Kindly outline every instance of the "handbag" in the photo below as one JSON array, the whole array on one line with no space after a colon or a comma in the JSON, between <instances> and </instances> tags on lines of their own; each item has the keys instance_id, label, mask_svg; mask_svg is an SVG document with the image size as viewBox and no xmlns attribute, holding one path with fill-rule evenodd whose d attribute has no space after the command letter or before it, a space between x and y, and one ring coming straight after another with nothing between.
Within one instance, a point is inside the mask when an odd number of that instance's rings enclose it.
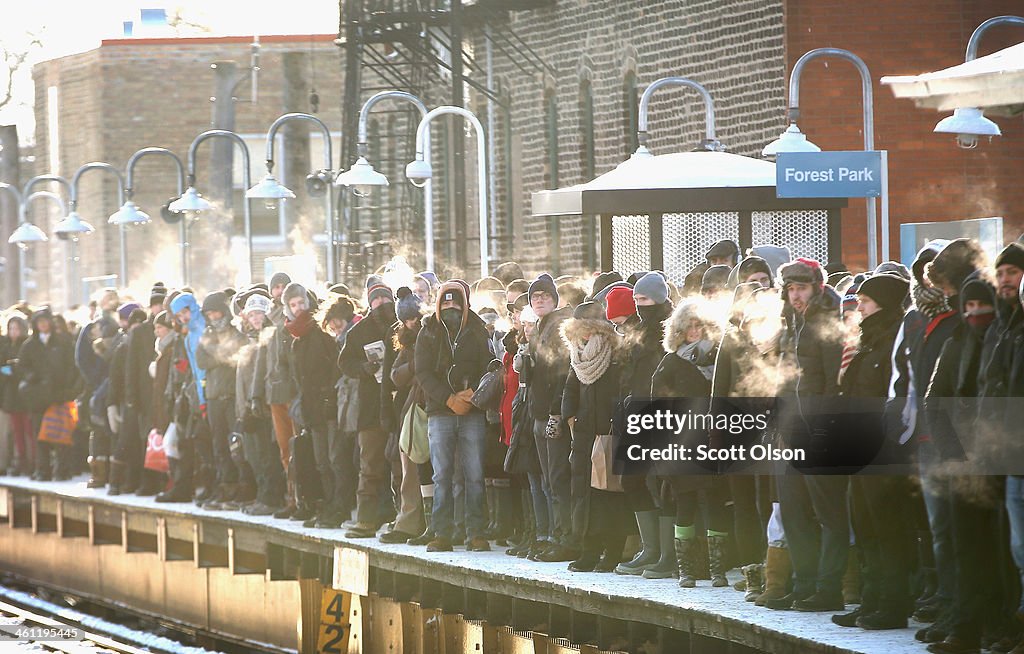
<instances>
[{"instance_id":1,"label":"handbag","mask_svg":"<svg viewBox=\"0 0 1024 654\"><path fill-rule=\"evenodd\" d=\"M424 464L430 460L429 443L427 429L428 418L425 410L418 403L413 402L403 416L399 442L399 448L409 459L414 464Z\"/></svg>"},{"instance_id":2,"label":"handbag","mask_svg":"<svg viewBox=\"0 0 1024 654\"><path fill-rule=\"evenodd\" d=\"M513 401L512 414L512 423L513 427L509 447L505 455L503 466L504 471L511 475L523 475L542 472L533 433L533 421L528 412L527 392L525 386L521 385Z\"/></svg>"},{"instance_id":3,"label":"handbag","mask_svg":"<svg viewBox=\"0 0 1024 654\"><path fill-rule=\"evenodd\" d=\"M614 455L614 437L610 434L598 434L595 439L591 455L592 466L591 487L597 489L612 492L623 492L622 476L613 473Z\"/></svg>"},{"instance_id":4,"label":"handbag","mask_svg":"<svg viewBox=\"0 0 1024 654\"><path fill-rule=\"evenodd\" d=\"M169 471L169 466L168 455L166 449L164 436L157 429L152 429L149 433L147 439L147 446L145 454L144 465L144 469L167 474Z\"/></svg>"},{"instance_id":5,"label":"handbag","mask_svg":"<svg viewBox=\"0 0 1024 654\"><path fill-rule=\"evenodd\" d=\"M73 433L77 425L77 407L74 401L50 405L44 412L38 436L38 440L45 443L70 446L73 442Z\"/></svg>"},{"instance_id":6,"label":"handbag","mask_svg":"<svg viewBox=\"0 0 1024 654\"><path fill-rule=\"evenodd\" d=\"M476 407L483 410L498 410L504 390L504 372L499 361L495 360L488 367L488 371L482 376L478 385L469 401Z\"/></svg>"}]
</instances>

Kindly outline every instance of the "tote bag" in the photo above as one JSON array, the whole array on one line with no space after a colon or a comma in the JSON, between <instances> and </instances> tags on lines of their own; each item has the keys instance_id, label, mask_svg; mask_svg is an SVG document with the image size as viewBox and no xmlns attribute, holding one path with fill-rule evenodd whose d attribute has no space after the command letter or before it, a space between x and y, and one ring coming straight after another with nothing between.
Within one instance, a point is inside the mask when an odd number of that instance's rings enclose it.
<instances>
[{"instance_id":1,"label":"tote bag","mask_svg":"<svg viewBox=\"0 0 1024 654\"><path fill-rule=\"evenodd\" d=\"M77 425L78 418L77 413L77 406L74 401L52 405L47 408L43 416L38 437L39 441L51 444L71 446L73 440L73 433Z\"/></svg>"},{"instance_id":2,"label":"tote bag","mask_svg":"<svg viewBox=\"0 0 1024 654\"><path fill-rule=\"evenodd\" d=\"M614 454L614 437L610 434L599 434L595 438L591 456L592 464L591 487L597 489L612 492L623 492L622 475L617 475L613 472Z\"/></svg>"},{"instance_id":3,"label":"tote bag","mask_svg":"<svg viewBox=\"0 0 1024 654\"><path fill-rule=\"evenodd\" d=\"M403 418L399 442L399 449L406 454L411 462L417 464L423 464L430 460L429 445L427 430L428 417L425 410L417 403L413 402Z\"/></svg>"}]
</instances>

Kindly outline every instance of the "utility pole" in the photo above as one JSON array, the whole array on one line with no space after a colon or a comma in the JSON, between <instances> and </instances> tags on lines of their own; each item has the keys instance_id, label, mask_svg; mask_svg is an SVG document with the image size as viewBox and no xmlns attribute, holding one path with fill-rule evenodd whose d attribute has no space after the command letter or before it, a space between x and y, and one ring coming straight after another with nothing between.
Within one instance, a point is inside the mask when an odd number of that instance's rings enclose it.
<instances>
[{"instance_id":1,"label":"utility pole","mask_svg":"<svg viewBox=\"0 0 1024 654\"><path fill-rule=\"evenodd\" d=\"M5 260L3 271L4 282L0 290L1 306L10 306L20 299L17 246L7 242L7 237L17 228L19 207L9 193L0 194L0 232L3 236L0 249L0 254ZM6 182L17 188L21 188L20 175L19 145L16 125L1 125L0 130L0 182Z\"/></svg>"},{"instance_id":2,"label":"utility pole","mask_svg":"<svg viewBox=\"0 0 1024 654\"><path fill-rule=\"evenodd\" d=\"M465 139L463 125L453 123L451 128L452 158L453 166L452 171L454 183L453 196L450 205L454 213L456 266L464 269L467 264L466 247L468 238L467 233L466 183L465 170ZM451 0L450 5L451 56L452 78L452 106L465 107L463 75L462 18L462 0Z\"/></svg>"}]
</instances>

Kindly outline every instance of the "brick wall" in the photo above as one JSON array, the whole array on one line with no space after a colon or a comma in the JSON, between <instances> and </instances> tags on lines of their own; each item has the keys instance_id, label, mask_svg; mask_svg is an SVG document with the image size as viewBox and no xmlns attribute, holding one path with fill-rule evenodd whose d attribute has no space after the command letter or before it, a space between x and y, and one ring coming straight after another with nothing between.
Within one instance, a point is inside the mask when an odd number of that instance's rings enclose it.
<instances>
[{"instance_id":1,"label":"brick wall","mask_svg":"<svg viewBox=\"0 0 1024 654\"><path fill-rule=\"evenodd\" d=\"M805 51L827 46L849 49L864 59L874 79L876 148L889 150L890 180L891 258L899 258L899 223L1004 216L1004 236L1010 241L1024 231L1024 187L1018 182L1024 167L1024 127L1019 119L994 118L1004 135L973 150L959 150L950 136L931 133L934 126L946 113L916 109L911 100L896 100L890 89L877 82L884 75L925 73L962 63L968 38L977 25L992 16L1020 13L1020 3L1006 0L937 0L933 2L891 2L876 0L852 3L835 0L787 0L785 8L787 72ZM833 60L812 61L802 74L800 127L812 141L827 150L863 148L860 80L850 63ZM844 258L850 267L863 267L867 262L865 208L863 201L853 199L844 213ZM980 56L1024 40L1024 30L1018 27L995 27L982 40Z\"/></svg>"},{"instance_id":2,"label":"brick wall","mask_svg":"<svg viewBox=\"0 0 1024 654\"><path fill-rule=\"evenodd\" d=\"M592 86L596 174L607 172L630 156L634 136L627 127L623 87L627 73L635 73L637 99L645 86L663 76L685 76L706 86L715 102L719 138L736 154L754 155L782 129L784 108L782 3L757 0L722 0L647 2L632 0L564 0L547 9L511 13L507 24L495 23L491 29L515 31L555 70L550 74L525 74L507 56L495 51L495 74L510 95L514 158L511 189L505 167L499 160L499 216L513 211L515 228L510 249L502 247L502 256L513 256L535 270L552 267L551 251L560 251L561 272L582 273L586 246L596 250L596 241L586 242L581 219L563 219L557 224L557 241L544 220L531 218L529 193L546 188L546 141L543 98L546 89L556 93L558 112L558 159L560 187L589 180L583 170L580 116L580 85L587 78ZM704 138L704 105L695 91L668 88L657 95L650 108L649 145L656 154L691 149ZM476 29L474 51L478 62L483 62L484 42ZM505 147L502 130L498 129L498 153Z\"/></svg>"}]
</instances>

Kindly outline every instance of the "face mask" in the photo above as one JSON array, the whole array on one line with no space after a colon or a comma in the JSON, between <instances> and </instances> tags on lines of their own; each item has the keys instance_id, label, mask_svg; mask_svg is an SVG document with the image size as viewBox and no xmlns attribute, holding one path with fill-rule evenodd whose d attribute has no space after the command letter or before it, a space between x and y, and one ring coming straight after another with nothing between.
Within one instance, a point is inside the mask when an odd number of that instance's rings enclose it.
<instances>
[{"instance_id":1,"label":"face mask","mask_svg":"<svg viewBox=\"0 0 1024 654\"><path fill-rule=\"evenodd\" d=\"M658 322L664 319L664 313L663 309L660 305L654 304L656 305L642 306L637 306L637 312L642 322L647 323Z\"/></svg>"},{"instance_id":2,"label":"face mask","mask_svg":"<svg viewBox=\"0 0 1024 654\"><path fill-rule=\"evenodd\" d=\"M973 314L968 314L966 317L967 324L973 329L977 331L983 331L988 328L995 319L996 316L994 312L990 311L985 313Z\"/></svg>"},{"instance_id":3,"label":"face mask","mask_svg":"<svg viewBox=\"0 0 1024 654\"><path fill-rule=\"evenodd\" d=\"M462 310L458 308L448 308L441 311L441 322L447 327L449 331L456 331L461 326L462 320Z\"/></svg>"}]
</instances>

